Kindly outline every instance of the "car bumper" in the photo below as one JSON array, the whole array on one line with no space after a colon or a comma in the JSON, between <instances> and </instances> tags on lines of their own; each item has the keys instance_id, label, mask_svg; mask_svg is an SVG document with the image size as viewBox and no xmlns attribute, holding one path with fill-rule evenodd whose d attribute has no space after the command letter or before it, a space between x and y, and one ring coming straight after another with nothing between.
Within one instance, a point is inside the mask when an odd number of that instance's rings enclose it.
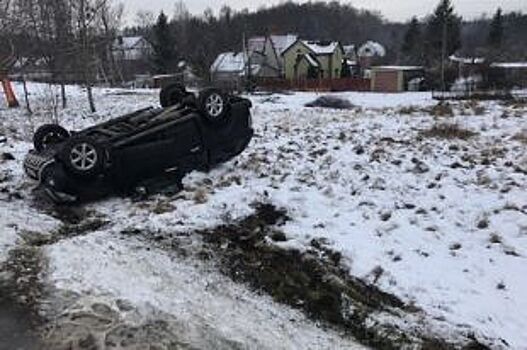
<instances>
[{"instance_id":1,"label":"car bumper","mask_svg":"<svg viewBox=\"0 0 527 350\"><path fill-rule=\"evenodd\" d=\"M57 163L54 157L44 152L39 154L35 151L30 151L24 161L24 170L28 177L37 182L37 188L42 189L45 194L53 201L57 203L69 203L77 201L78 197L73 189L72 182L66 175L60 163Z\"/></svg>"}]
</instances>

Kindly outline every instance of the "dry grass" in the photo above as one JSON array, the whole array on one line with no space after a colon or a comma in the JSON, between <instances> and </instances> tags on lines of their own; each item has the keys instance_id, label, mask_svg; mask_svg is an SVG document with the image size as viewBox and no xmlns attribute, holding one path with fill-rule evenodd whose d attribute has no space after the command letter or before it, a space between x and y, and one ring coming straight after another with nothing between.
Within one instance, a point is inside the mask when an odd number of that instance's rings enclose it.
<instances>
[{"instance_id":1,"label":"dry grass","mask_svg":"<svg viewBox=\"0 0 527 350\"><path fill-rule=\"evenodd\" d=\"M527 145L527 130L523 130L515 135L512 139L516 141L518 141L522 143Z\"/></svg>"},{"instance_id":2,"label":"dry grass","mask_svg":"<svg viewBox=\"0 0 527 350\"><path fill-rule=\"evenodd\" d=\"M454 113L452 106L447 102L440 102L435 106L430 109L430 114L436 117L451 117L455 114Z\"/></svg>"},{"instance_id":3,"label":"dry grass","mask_svg":"<svg viewBox=\"0 0 527 350\"><path fill-rule=\"evenodd\" d=\"M206 189L204 188L200 188L195 191L193 199L196 204L203 204L207 202L208 200L208 193Z\"/></svg>"},{"instance_id":4,"label":"dry grass","mask_svg":"<svg viewBox=\"0 0 527 350\"><path fill-rule=\"evenodd\" d=\"M477 133L461 127L457 124L451 124L443 123L441 124L436 124L429 129L423 130L419 133L420 136L426 138L452 139L461 139L465 140L477 135Z\"/></svg>"},{"instance_id":5,"label":"dry grass","mask_svg":"<svg viewBox=\"0 0 527 350\"><path fill-rule=\"evenodd\" d=\"M414 106L406 106L401 108L398 111L399 114L404 115L410 115L420 111L422 110L418 107Z\"/></svg>"}]
</instances>

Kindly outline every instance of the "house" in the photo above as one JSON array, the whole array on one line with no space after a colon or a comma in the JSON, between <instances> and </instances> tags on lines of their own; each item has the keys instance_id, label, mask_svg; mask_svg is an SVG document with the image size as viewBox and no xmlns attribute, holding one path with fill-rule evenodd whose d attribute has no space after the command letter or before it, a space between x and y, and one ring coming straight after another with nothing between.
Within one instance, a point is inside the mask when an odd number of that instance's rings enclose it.
<instances>
[{"instance_id":1,"label":"house","mask_svg":"<svg viewBox=\"0 0 527 350\"><path fill-rule=\"evenodd\" d=\"M248 69L248 58L246 53L240 52L226 52L219 55L211 66L210 70L211 80L217 85L226 88L239 90L242 86L249 72ZM257 64L251 64L252 69L250 73L254 76L258 76L262 67Z\"/></svg>"},{"instance_id":2,"label":"house","mask_svg":"<svg viewBox=\"0 0 527 350\"><path fill-rule=\"evenodd\" d=\"M500 63L494 63L490 64L489 76L489 80L492 85L499 88L527 88L527 62L502 62Z\"/></svg>"},{"instance_id":3,"label":"house","mask_svg":"<svg viewBox=\"0 0 527 350\"><path fill-rule=\"evenodd\" d=\"M231 81L240 79L245 73L247 59L245 53L231 52L226 52L219 55L211 66L210 72L212 81Z\"/></svg>"},{"instance_id":4,"label":"house","mask_svg":"<svg viewBox=\"0 0 527 350\"><path fill-rule=\"evenodd\" d=\"M411 90L419 90L419 85L424 79L424 69L420 66L377 66L371 68L371 90L377 92L401 92Z\"/></svg>"},{"instance_id":5,"label":"house","mask_svg":"<svg viewBox=\"0 0 527 350\"><path fill-rule=\"evenodd\" d=\"M122 81L122 82L135 80L136 76L139 75L150 74L151 67L149 63L149 58L153 53L153 47L144 37L138 36L128 37L118 36L112 44L111 50L112 60L110 60L111 67L106 73L113 73L112 75L113 79Z\"/></svg>"},{"instance_id":6,"label":"house","mask_svg":"<svg viewBox=\"0 0 527 350\"><path fill-rule=\"evenodd\" d=\"M384 47L380 43L373 41L368 41L360 46L357 50L357 58L359 65L362 69L368 69L374 64L375 64L378 59L383 57L386 55L386 51Z\"/></svg>"},{"instance_id":7,"label":"house","mask_svg":"<svg viewBox=\"0 0 527 350\"><path fill-rule=\"evenodd\" d=\"M128 37L118 36L114 41L112 45L112 54L115 60L120 61L136 61L145 59L152 54L153 50L152 46L144 37L138 36Z\"/></svg>"},{"instance_id":8,"label":"house","mask_svg":"<svg viewBox=\"0 0 527 350\"><path fill-rule=\"evenodd\" d=\"M285 78L289 80L300 79L335 79L341 77L342 64L344 56L344 51L342 45L338 42L330 42L312 41L298 40L283 51L282 55L284 63L284 72Z\"/></svg>"},{"instance_id":9,"label":"house","mask_svg":"<svg viewBox=\"0 0 527 350\"><path fill-rule=\"evenodd\" d=\"M260 67L258 77L265 78L280 78L284 76L285 72L284 67L283 52L298 40L297 36L293 34L288 34L284 35L273 35L249 38L248 47L249 59L252 65L259 65Z\"/></svg>"}]
</instances>

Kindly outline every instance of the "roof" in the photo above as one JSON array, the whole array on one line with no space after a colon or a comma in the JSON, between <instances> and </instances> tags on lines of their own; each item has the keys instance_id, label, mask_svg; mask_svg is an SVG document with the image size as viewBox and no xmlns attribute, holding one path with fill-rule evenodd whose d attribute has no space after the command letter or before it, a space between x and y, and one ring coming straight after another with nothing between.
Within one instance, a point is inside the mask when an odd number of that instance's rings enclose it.
<instances>
[{"instance_id":1,"label":"roof","mask_svg":"<svg viewBox=\"0 0 527 350\"><path fill-rule=\"evenodd\" d=\"M344 45L343 48L344 53L348 56L355 56L356 45Z\"/></svg>"},{"instance_id":2,"label":"roof","mask_svg":"<svg viewBox=\"0 0 527 350\"><path fill-rule=\"evenodd\" d=\"M246 58L245 54L241 53L231 52L226 52L219 55L211 66L211 72L243 72L246 66Z\"/></svg>"},{"instance_id":3,"label":"roof","mask_svg":"<svg viewBox=\"0 0 527 350\"><path fill-rule=\"evenodd\" d=\"M458 57L455 55L453 55L449 57L450 61L466 64L482 64L486 62L485 58L477 57Z\"/></svg>"},{"instance_id":4,"label":"roof","mask_svg":"<svg viewBox=\"0 0 527 350\"><path fill-rule=\"evenodd\" d=\"M353 44L349 44L351 45L344 45L343 48L345 52L354 52L355 48L355 45Z\"/></svg>"},{"instance_id":5,"label":"roof","mask_svg":"<svg viewBox=\"0 0 527 350\"><path fill-rule=\"evenodd\" d=\"M130 37L120 37L114 40L113 48L114 47L115 48L127 50L135 48L144 38L141 36L134 36Z\"/></svg>"},{"instance_id":6,"label":"roof","mask_svg":"<svg viewBox=\"0 0 527 350\"><path fill-rule=\"evenodd\" d=\"M370 57L377 56L384 57L386 53L385 49L382 45L377 42L373 41L367 41L366 43L361 46L358 50L358 55L361 57Z\"/></svg>"},{"instance_id":7,"label":"roof","mask_svg":"<svg viewBox=\"0 0 527 350\"><path fill-rule=\"evenodd\" d=\"M372 70L378 71L383 70L388 70L407 71L421 70L425 69L421 66L402 66L393 65L389 66L378 66L372 67Z\"/></svg>"},{"instance_id":8,"label":"roof","mask_svg":"<svg viewBox=\"0 0 527 350\"><path fill-rule=\"evenodd\" d=\"M248 48L247 48L249 52L262 52L265 50L265 46L266 38L264 37L253 37L248 40Z\"/></svg>"},{"instance_id":9,"label":"roof","mask_svg":"<svg viewBox=\"0 0 527 350\"><path fill-rule=\"evenodd\" d=\"M491 67L501 68L508 69L527 69L527 62L504 62L500 63L495 63L491 64Z\"/></svg>"},{"instance_id":10,"label":"roof","mask_svg":"<svg viewBox=\"0 0 527 350\"><path fill-rule=\"evenodd\" d=\"M302 41L303 44L307 47L314 53L317 55L333 54L340 44L337 42L332 42L310 41Z\"/></svg>"},{"instance_id":11,"label":"roof","mask_svg":"<svg viewBox=\"0 0 527 350\"><path fill-rule=\"evenodd\" d=\"M288 48L292 45L298 40L298 36L293 34L288 34L284 35L273 35L269 36L270 39L275 49L277 54L280 55ZM268 37L262 36L257 37L253 37L248 40L248 52L259 52L263 53L265 50L265 44Z\"/></svg>"},{"instance_id":12,"label":"roof","mask_svg":"<svg viewBox=\"0 0 527 350\"><path fill-rule=\"evenodd\" d=\"M317 59L310 54L308 53L309 54L305 54L304 56L309 64L314 67L320 67L320 65Z\"/></svg>"},{"instance_id":13,"label":"roof","mask_svg":"<svg viewBox=\"0 0 527 350\"><path fill-rule=\"evenodd\" d=\"M294 34L288 34L284 35L271 35L270 38L273 44L278 55L280 55L296 42L298 40L298 36Z\"/></svg>"}]
</instances>

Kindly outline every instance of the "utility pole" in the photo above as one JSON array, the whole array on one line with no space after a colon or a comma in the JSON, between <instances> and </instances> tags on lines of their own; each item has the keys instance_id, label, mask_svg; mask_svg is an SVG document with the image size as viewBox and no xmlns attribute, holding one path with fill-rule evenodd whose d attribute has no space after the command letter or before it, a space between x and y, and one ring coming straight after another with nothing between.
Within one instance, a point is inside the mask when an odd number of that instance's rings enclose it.
<instances>
[{"instance_id":1,"label":"utility pole","mask_svg":"<svg viewBox=\"0 0 527 350\"><path fill-rule=\"evenodd\" d=\"M442 91L444 92L446 91L445 72L445 63L447 48L447 17L445 12L443 15L442 42L442 46L441 63L441 73Z\"/></svg>"},{"instance_id":2,"label":"utility pole","mask_svg":"<svg viewBox=\"0 0 527 350\"><path fill-rule=\"evenodd\" d=\"M91 79L92 69L92 62L90 62L89 54L88 29L88 21L86 11L86 0L80 0L79 8L80 24L80 35L83 64L82 68L87 91L89 106L92 113L96 112L93 95Z\"/></svg>"},{"instance_id":3,"label":"utility pole","mask_svg":"<svg viewBox=\"0 0 527 350\"><path fill-rule=\"evenodd\" d=\"M244 31L243 36L243 54L245 62L246 68L246 89L249 93L251 89L252 72L251 61L251 59L247 41L246 33Z\"/></svg>"}]
</instances>

